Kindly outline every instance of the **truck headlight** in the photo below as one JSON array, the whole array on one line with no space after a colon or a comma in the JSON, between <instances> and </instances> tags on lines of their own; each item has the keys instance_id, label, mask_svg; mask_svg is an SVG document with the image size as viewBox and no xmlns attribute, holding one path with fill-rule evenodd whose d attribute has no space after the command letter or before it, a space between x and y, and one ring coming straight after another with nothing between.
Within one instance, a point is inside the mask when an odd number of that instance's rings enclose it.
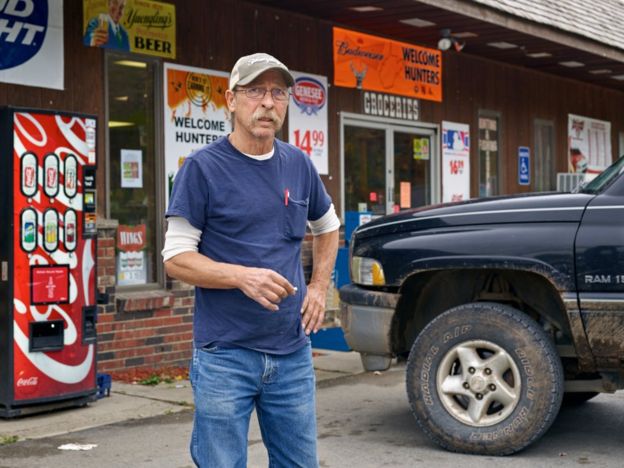
<instances>
[{"instance_id":1,"label":"truck headlight","mask_svg":"<svg viewBox=\"0 0 624 468\"><path fill-rule=\"evenodd\" d=\"M352 281L355 283L365 285L381 286L385 285L385 277L381 263L374 259L363 257L353 256L351 262L351 269Z\"/></svg>"}]
</instances>

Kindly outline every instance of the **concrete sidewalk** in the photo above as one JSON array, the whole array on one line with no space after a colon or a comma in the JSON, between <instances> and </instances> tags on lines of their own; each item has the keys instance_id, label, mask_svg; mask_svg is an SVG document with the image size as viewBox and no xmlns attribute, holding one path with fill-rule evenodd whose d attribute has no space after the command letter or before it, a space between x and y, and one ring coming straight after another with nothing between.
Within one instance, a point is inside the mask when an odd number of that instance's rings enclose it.
<instances>
[{"instance_id":1,"label":"concrete sidewalk","mask_svg":"<svg viewBox=\"0 0 624 468\"><path fill-rule=\"evenodd\" d=\"M0 444L16 437L20 440L42 438L69 433L128 420L133 420L183 411L192 409L193 401L192 390L189 382L185 380L173 383L151 386L128 384L113 381L110 397L103 398L82 408L72 408L12 419L0 419ZM331 385L332 380L341 379L364 372L360 359L359 353L315 349L314 365L319 386Z\"/></svg>"}]
</instances>

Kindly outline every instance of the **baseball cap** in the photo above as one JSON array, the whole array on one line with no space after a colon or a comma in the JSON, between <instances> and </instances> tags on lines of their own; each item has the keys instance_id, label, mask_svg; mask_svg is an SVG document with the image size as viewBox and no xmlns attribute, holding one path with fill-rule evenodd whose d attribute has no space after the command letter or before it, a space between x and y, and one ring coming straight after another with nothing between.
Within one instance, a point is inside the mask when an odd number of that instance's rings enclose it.
<instances>
[{"instance_id":1,"label":"baseball cap","mask_svg":"<svg viewBox=\"0 0 624 468\"><path fill-rule=\"evenodd\" d=\"M229 85L229 89L234 89L235 86L248 84L267 70L275 69L281 72L288 87L293 86L295 80L286 66L274 57L265 53L257 53L250 55L241 57L235 64L230 75Z\"/></svg>"}]
</instances>

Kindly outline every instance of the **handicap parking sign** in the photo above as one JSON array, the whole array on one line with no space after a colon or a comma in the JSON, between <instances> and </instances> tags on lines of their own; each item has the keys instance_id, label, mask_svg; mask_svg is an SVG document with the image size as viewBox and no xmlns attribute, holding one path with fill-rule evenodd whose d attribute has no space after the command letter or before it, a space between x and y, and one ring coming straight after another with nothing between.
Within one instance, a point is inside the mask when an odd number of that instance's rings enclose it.
<instances>
[{"instance_id":1,"label":"handicap parking sign","mask_svg":"<svg viewBox=\"0 0 624 468\"><path fill-rule=\"evenodd\" d=\"M518 183L521 185L530 185L530 149L527 147L518 147Z\"/></svg>"}]
</instances>

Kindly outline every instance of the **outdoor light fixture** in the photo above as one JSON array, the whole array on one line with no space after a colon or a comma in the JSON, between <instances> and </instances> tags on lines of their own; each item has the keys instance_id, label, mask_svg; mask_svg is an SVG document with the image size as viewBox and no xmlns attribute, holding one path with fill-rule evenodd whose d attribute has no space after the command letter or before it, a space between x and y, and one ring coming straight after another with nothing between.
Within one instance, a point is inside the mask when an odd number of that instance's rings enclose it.
<instances>
[{"instance_id":1,"label":"outdoor light fixture","mask_svg":"<svg viewBox=\"0 0 624 468\"><path fill-rule=\"evenodd\" d=\"M457 38L451 35L451 29L441 29L441 37L438 42L437 47L440 50L444 51L449 50L452 46L458 52L464 48L465 44L464 42L460 42Z\"/></svg>"}]
</instances>

